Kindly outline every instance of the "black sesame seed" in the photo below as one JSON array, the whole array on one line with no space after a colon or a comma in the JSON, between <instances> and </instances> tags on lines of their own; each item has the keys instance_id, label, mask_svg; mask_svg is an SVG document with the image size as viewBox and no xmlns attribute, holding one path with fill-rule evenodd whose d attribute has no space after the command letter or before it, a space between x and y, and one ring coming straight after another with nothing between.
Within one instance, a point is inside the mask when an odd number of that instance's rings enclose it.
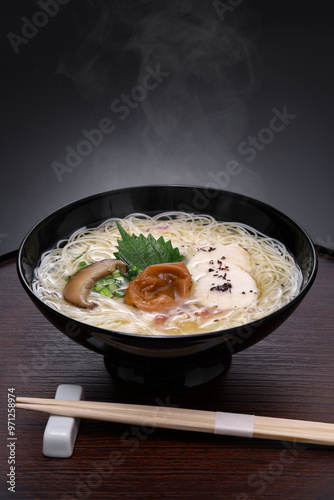
<instances>
[{"instance_id":1,"label":"black sesame seed","mask_svg":"<svg viewBox=\"0 0 334 500\"><path fill-rule=\"evenodd\" d=\"M212 286L210 289L210 291L215 291L213 290L224 292L228 290L232 287L232 285L228 283L225 283L221 285Z\"/></svg>"}]
</instances>

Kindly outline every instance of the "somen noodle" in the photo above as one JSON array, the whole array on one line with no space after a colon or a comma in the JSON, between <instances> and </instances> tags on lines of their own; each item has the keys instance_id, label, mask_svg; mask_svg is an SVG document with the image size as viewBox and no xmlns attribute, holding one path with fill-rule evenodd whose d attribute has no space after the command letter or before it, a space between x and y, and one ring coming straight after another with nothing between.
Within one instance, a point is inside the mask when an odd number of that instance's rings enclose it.
<instances>
[{"instance_id":1,"label":"somen noodle","mask_svg":"<svg viewBox=\"0 0 334 500\"><path fill-rule=\"evenodd\" d=\"M73 319L106 329L137 334L156 335L181 335L221 330L246 324L274 312L289 302L298 294L302 279L302 274L293 257L282 243L258 232L253 228L237 222L221 222L208 215L189 214L181 212L165 212L155 216L134 213L122 219L116 219L129 234L151 234L156 238L162 236L166 241L171 240L173 247L178 247L186 265L189 260L198 250L209 246L234 244L247 251L251 264L250 274L257 286L256 300L249 306L235 309L222 309L204 306L191 295L185 303L164 314L144 311L125 304L123 298L112 299L91 290L90 295L99 306L91 310L82 309L67 302L63 297L63 291L67 278L79 271L81 262L94 263L104 259L113 258L120 235L113 218L94 228L80 228L66 240L58 242L57 247L44 253L36 270L32 288L39 299L52 308Z\"/></svg>"}]
</instances>

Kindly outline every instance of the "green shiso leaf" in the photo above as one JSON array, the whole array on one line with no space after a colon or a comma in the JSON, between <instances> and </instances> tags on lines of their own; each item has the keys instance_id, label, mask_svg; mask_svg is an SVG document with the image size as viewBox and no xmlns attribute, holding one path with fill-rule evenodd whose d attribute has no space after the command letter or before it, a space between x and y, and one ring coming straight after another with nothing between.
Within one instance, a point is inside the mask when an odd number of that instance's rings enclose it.
<instances>
[{"instance_id":1,"label":"green shiso leaf","mask_svg":"<svg viewBox=\"0 0 334 500\"><path fill-rule=\"evenodd\" d=\"M117 241L118 243L117 247L118 251L113 255L118 259L126 263L129 267L136 266L141 272L147 267L155 264L177 262L182 261L182 256L181 256L178 248L173 248L172 244L170 240L166 242L161 235L157 241L150 233L146 238L142 233L138 236L134 234L130 235L123 228L116 220L116 224L122 239Z\"/></svg>"}]
</instances>

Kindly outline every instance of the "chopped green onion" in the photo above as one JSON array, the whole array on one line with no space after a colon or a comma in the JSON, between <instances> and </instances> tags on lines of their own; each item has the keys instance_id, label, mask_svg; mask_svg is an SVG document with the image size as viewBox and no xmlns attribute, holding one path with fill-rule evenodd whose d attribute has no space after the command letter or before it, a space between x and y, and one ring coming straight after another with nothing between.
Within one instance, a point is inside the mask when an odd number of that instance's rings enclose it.
<instances>
[{"instance_id":1,"label":"chopped green onion","mask_svg":"<svg viewBox=\"0 0 334 500\"><path fill-rule=\"evenodd\" d=\"M126 282L126 280L122 278L122 279L115 278L114 281L115 285L116 283L118 287L119 287L125 284Z\"/></svg>"},{"instance_id":2,"label":"chopped green onion","mask_svg":"<svg viewBox=\"0 0 334 500\"><path fill-rule=\"evenodd\" d=\"M102 285L98 283L97 282L93 288L94 291L99 292L103 289L103 285Z\"/></svg>"},{"instance_id":3,"label":"chopped green onion","mask_svg":"<svg viewBox=\"0 0 334 500\"><path fill-rule=\"evenodd\" d=\"M93 291L101 294L111 298L120 298L125 296L126 290L121 288L128 282L128 277L121 274L118 269L111 274L102 278L96 282L93 288ZM86 267L82 264L86 264L87 263L80 263L79 266ZM137 274L136 270L133 271L138 275Z\"/></svg>"},{"instance_id":4,"label":"chopped green onion","mask_svg":"<svg viewBox=\"0 0 334 500\"><path fill-rule=\"evenodd\" d=\"M112 272L112 276L115 278L118 277L116 278L122 277L122 275L118 269L116 269L116 270Z\"/></svg>"},{"instance_id":5,"label":"chopped green onion","mask_svg":"<svg viewBox=\"0 0 334 500\"><path fill-rule=\"evenodd\" d=\"M102 279L97 282L98 283L101 285L106 286L114 283L114 280L110 279Z\"/></svg>"},{"instance_id":6,"label":"chopped green onion","mask_svg":"<svg viewBox=\"0 0 334 500\"><path fill-rule=\"evenodd\" d=\"M80 261L78 265L80 269L86 267L88 265L87 262L83 261Z\"/></svg>"},{"instance_id":7,"label":"chopped green onion","mask_svg":"<svg viewBox=\"0 0 334 500\"><path fill-rule=\"evenodd\" d=\"M106 296L111 298L113 296L112 292L107 288L106 287L102 288L100 292L98 292Z\"/></svg>"},{"instance_id":8,"label":"chopped green onion","mask_svg":"<svg viewBox=\"0 0 334 500\"><path fill-rule=\"evenodd\" d=\"M117 289L118 287L119 286L115 283L112 283L108 285L108 289L111 291L113 291Z\"/></svg>"}]
</instances>

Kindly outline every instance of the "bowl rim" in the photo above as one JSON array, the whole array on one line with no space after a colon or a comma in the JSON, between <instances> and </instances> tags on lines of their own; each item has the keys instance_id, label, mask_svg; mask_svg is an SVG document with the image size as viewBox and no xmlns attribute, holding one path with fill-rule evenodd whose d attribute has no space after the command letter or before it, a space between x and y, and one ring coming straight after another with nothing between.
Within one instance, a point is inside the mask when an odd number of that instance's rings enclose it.
<instances>
[{"instance_id":1,"label":"bowl rim","mask_svg":"<svg viewBox=\"0 0 334 500\"><path fill-rule=\"evenodd\" d=\"M177 184L147 184L149 185L131 186L105 191L74 200L51 212L36 223L25 235L18 249L16 264L18 276L23 287L33 301L37 301L42 307L63 321L73 322L84 330L90 329L97 334L123 338L127 337L135 339L148 339L154 342L162 339L169 342L179 339L200 340L225 336L233 336L245 328L253 327L255 329L262 324L264 320L273 319L292 308L299 303L311 287L316 277L318 268L318 256L313 242L307 231L296 221L291 217L275 207L272 206L267 203L240 193L236 193L231 191L211 188L201 185ZM54 309L45 303L34 293L26 280L22 262L22 258L26 241L37 228L45 223L49 217L53 217L65 210L71 209L84 202L89 202L95 199L118 193L126 192L130 190L151 189L160 189L165 187L173 189L177 188L198 189L206 189L218 192L216 194L226 194L235 198L241 198L246 201L260 205L263 209L267 208L271 211L291 222L301 232L308 242L312 255L312 266L309 277L307 281L294 299L277 310L263 317L245 324L223 330L214 330L209 332L177 335L160 334L158 335L148 335L136 333L123 332L116 330L109 330L86 323L70 317Z\"/></svg>"}]
</instances>

